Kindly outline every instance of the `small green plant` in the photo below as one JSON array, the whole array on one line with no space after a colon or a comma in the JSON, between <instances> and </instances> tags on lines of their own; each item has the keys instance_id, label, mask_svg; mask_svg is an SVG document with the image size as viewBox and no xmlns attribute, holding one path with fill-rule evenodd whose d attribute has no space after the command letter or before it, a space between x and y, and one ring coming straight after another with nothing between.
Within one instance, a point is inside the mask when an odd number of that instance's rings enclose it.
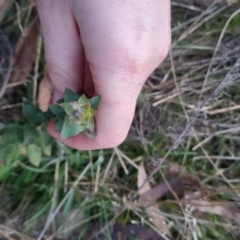
<instances>
[{"instance_id":1,"label":"small green plant","mask_svg":"<svg viewBox=\"0 0 240 240\"><path fill-rule=\"evenodd\" d=\"M64 98L60 99L56 104L50 105L48 111L44 112L34 105L29 100L25 100L22 108L23 114L27 119L29 123L24 125L17 123L7 125L1 130L0 147L0 159L4 159L5 165L4 173L0 174L0 181L2 176L7 177L11 170L22 158L27 157L33 165L37 167L40 165L43 155L47 156L51 156L52 146L52 137L47 133L46 128L47 125L50 120L55 120L55 130L60 133L60 137L64 139L72 137L82 133L93 139L96 137L96 129L94 120L100 101L99 95L89 99L84 94L79 95L68 89L66 89L64 93Z\"/></svg>"},{"instance_id":2,"label":"small green plant","mask_svg":"<svg viewBox=\"0 0 240 240\"><path fill-rule=\"evenodd\" d=\"M49 106L49 110L47 112L43 112L29 101L25 101L23 108L23 113L28 120L31 125L37 127L48 122L53 118L56 124L54 130L62 134L59 136L63 139L69 138L77 135L80 133L87 135L90 139L95 139L96 135L96 130L94 120L94 116L96 115L99 104L101 99L99 95L89 99L83 94L79 95L70 90L71 89L66 88L64 94L64 98L60 99L56 104Z\"/></svg>"}]
</instances>

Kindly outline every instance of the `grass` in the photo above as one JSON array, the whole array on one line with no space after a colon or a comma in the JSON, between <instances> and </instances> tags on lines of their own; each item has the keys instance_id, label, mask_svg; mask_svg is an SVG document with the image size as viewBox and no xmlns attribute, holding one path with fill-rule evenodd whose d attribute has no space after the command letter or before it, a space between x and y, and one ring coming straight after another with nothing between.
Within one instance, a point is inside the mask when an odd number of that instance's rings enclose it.
<instances>
[{"instance_id":1,"label":"grass","mask_svg":"<svg viewBox=\"0 0 240 240\"><path fill-rule=\"evenodd\" d=\"M138 168L143 160L147 174L155 173L150 182L152 186L172 176L178 176L185 184L185 196L197 195L197 201L206 200L212 207L203 209L184 199L178 200L168 194L156 202L175 239L239 239L240 233L238 224L231 217L238 212L240 194L239 165L239 113L240 109L239 94L239 32L240 14L236 10L239 4L216 3L204 4L205 1L172 1L172 45L169 56L148 79L138 100L135 116L128 138L122 145L115 149L96 151L75 151L55 141L52 145L52 152L50 156L43 156L39 167L34 167L29 161L26 155L21 155L14 161L9 163L11 170L0 183L0 239L14 239L10 230L25 240L27 235L33 239L68 239L82 239L85 233L95 233L105 228L108 239L111 223L144 225L156 228L149 218L146 208L137 205L132 197L136 197L138 176ZM32 95L44 73L44 54L42 49L40 54L34 58L32 71L26 82L16 87L7 88L5 95L0 101L0 126L4 127L11 121L25 124L21 114L22 95L32 99ZM0 16L1 26L12 45L17 44L22 32L32 21L36 15L35 6L27 1L12 3ZM6 166L7 158L0 160L0 169ZM1 52L0 59L10 59L8 54ZM221 206L215 211L214 206Z\"/></svg>"}]
</instances>

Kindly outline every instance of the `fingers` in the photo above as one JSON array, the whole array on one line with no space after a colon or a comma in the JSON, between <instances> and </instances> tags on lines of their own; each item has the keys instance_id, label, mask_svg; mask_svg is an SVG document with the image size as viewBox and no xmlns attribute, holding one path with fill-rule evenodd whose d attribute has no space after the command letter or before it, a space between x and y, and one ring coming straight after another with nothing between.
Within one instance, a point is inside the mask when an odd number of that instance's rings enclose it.
<instances>
[{"instance_id":1,"label":"fingers","mask_svg":"<svg viewBox=\"0 0 240 240\"><path fill-rule=\"evenodd\" d=\"M144 82L148 76L166 56L170 42L170 4L169 0L145 0L140 2L136 0L128 1L123 2L119 0L111 1L107 0L99 1L95 0L89 1L67 1L60 0L54 10L54 19L65 19L59 23L55 20L56 30L52 33L42 12L43 31L45 36L47 57L51 64L52 68L52 78L60 92L67 86L75 90L82 88L83 84L82 75L79 82L79 77L83 71L83 67L76 69L76 67L83 66L83 51L76 43L79 41L74 30L74 20L65 13L67 12L72 14L67 3L71 2L71 7L79 27L81 39L89 66L90 71L96 93L102 97L96 119L97 136L95 140L88 139L85 135L81 134L70 139L61 140L58 133L54 132L52 122L49 126L49 132L67 145L80 150L89 150L114 147L120 144L126 137L132 121L137 98ZM71 43L70 48L65 42L71 38ZM65 28L68 28L67 32L71 35L66 38ZM48 5L47 0L38 0L41 2ZM70 80L66 82L66 77L71 74ZM55 49L66 49L59 53ZM63 4L59 10L59 3ZM65 62L66 58L71 64ZM90 88L86 84L85 88ZM53 4L53 0L49 1ZM74 54L75 50L78 54ZM57 70L57 74L53 73Z\"/></svg>"},{"instance_id":2,"label":"fingers","mask_svg":"<svg viewBox=\"0 0 240 240\"><path fill-rule=\"evenodd\" d=\"M170 4L168 0L138 1L133 0L124 2L115 0L114 2L108 0L102 1L93 0L91 1L76 1L73 10L80 29L81 38L89 65L96 93L102 97L102 100L96 118L97 136L94 141L81 134L78 136L63 141L65 144L77 149L86 150L115 147L121 143L127 136L133 117L137 98L144 82L148 76L166 56L170 42ZM50 132L59 139L59 133Z\"/></svg>"},{"instance_id":3,"label":"fingers","mask_svg":"<svg viewBox=\"0 0 240 240\"><path fill-rule=\"evenodd\" d=\"M76 149L83 150L91 150L115 147L124 141L126 137L132 121L135 108L136 102L137 97L141 89L142 84L135 85L135 84L124 83L124 78L119 72L119 75L110 73L107 71L97 71L99 72L97 76L95 76L95 84L94 88L98 95L101 95L101 102L95 119L96 124L97 136L95 140L92 140L82 134L72 138L68 139L60 139L60 134L54 131L54 126L53 122L49 125L48 129L49 133L60 141L69 146ZM110 85L108 81L104 81L104 79L113 79L112 83ZM114 78L118 78L123 81L122 85L119 81L114 81Z\"/></svg>"},{"instance_id":4,"label":"fingers","mask_svg":"<svg viewBox=\"0 0 240 240\"><path fill-rule=\"evenodd\" d=\"M72 138L64 140L60 139L60 134L53 130L53 123L50 124L48 129L50 134L64 143L69 146L76 149L83 150L91 150L115 147L124 141L126 137L132 121L136 102L136 98L139 92L136 91L136 86L133 87L134 91L127 89L119 89L119 86L115 86L114 88L109 88L107 91L103 90L101 95L102 98L96 118L96 123L97 135L95 140L92 140L82 134ZM140 90L140 87L137 88Z\"/></svg>"},{"instance_id":5,"label":"fingers","mask_svg":"<svg viewBox=\"0 0 240 240\"><path fill-rule=\"evenodd\" d=\"M123 72L132 74L131 82L135 80L135 76L143 81L144 75L148 75L165 57L168 52L171 37L170 24L170 0L144 0L140 2L137 0L128 1L114 0L116 1L104 0L100 1L96 0L90 1L73 1L73 12L80 27L81 39L84 46L86 57L90 65L91 72L98 66L110 71L120 70L120 67Z\"/></svg>"},{"instance_id":6,"label":"fingers","mask_svg":"<svg viewBox=\"0 0 240 240\"><path fill-rule=\"evenodd\" d=\"M69 6L69 1L61 0L56 1L54 0L38 0L38 9L42 30L48 67L49 67L49 73L55 92L59 95L64 92L65 87L78 91L83 87L83 63L84 59L83 48L80 40L78 28Z\"/></svg>"}]
</instances>

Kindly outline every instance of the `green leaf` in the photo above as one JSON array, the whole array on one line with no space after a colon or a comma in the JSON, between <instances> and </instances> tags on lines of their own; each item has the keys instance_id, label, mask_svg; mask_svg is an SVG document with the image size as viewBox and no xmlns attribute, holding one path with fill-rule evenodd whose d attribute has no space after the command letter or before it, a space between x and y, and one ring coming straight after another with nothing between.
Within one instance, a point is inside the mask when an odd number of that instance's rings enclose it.
<instances>
[{"instance_id":1,"label":"green leaf","mask_svg":"<svg viewBox=\"0 0 240 240\"><path fill-rule=\"evenodd\" d=\"M63 103L59 105L61 106L60 107L64 109L67 114L67 115L71 115L74 110L73 107L74 106L70 103Z\"/></svg>"},{"instance_id":2,"label":"green leaf","mask_svg":"<svg viewBox=\"0 0 240 240\"><path fill-rule=\"evenodd\" d=\"M47 134L49 133L44 131L43 134L43 142L45 146L46 146L50 145L53 140L53 137L49 134Z\"/></svg>"},{"instance_id":3,"label":"green leaf","mask_svg":"<svg viewBox=\"0 0 240 240\"><path fill-rule=\"evenodd\" d=\"M27 154L31 163L35 166L38 167L40 163L42 158L42 154L41 150L37 145L33 144L32 144L28 146L27 147Z\"/></svg>"},{"instance_id":4,"label":"green leaf","mask_svg":"<svg viewBox=\"0 0 240 240\"><path fill-rule=\"evenodd\" d=\"M64 118L66 114L63 108L58 105L50 105L49 108L52 113L59 119L65 120L64 119Z\"/></svg>"},{"instance_id":5,"label":"green leaf","mask_svg":"<svg viewBox=\"0 0 240 240\"><path fill-rule=\"evenodd\" d=\"M58 120L55 125L55 126L54 130L57 132L61 132L63 125L64 121L62 120Z\"/></svg>"},{"instance_id":6,"label":"green leaf","mask_svg":"<svg viewBox=\"0 0 240 240\"><path fill-rule=\"evenodd\" d=\"M51 154L52 145L49 143L52 141L52 137L46 132L42 131L39 130L39 136L41 137L39 137L37 142L36 143L37 146L41 148L41 149L45 155L50 156ZM51 140L49 142L49 136Z\"/></svg>"},{"instance_id":7,"label":"green leaf","mask_svg":"<svg viewBox=\"0 0 240 240\"><path fill-rule=\"evenodd\" d=\"M89 105L89 101L85 95L83 95L78 99L78 103L80 103L82 105Z\"/></svg>"},{"instance_id":8,"label":"green leaf","mask_svg":"<svg viewBox=\"0 0 240 240\"><path fill-rule=\"evenodd\" d=\"M8 164L11 164L17 161L18 160L19 160L20 153L19 152L19 145L12 145L12 147L11 152L7 155L5 159Z\"/></svg>"},{"instance_id":9,"label":"green leaf","mask_svg":"<svg viewBox=\"0 0 240 240\"><path fill-rule=\"evenodd\" d=\"M35 106L29 101L25 101L22 108L23 115L28 119L29 123L33 126L37 126L41 125L45 120L46 122L45 115L39 108Z\"/></svg>"},{"instance_id":10,"label":"green leaf","mask_svg":"<svg viewBox=\"0 0 240 240\"><path fill-rule=\"evenodd\" d=\"M4 180L5 179L10 175L13 170L13 167L12 166L4 165L0 167L0 181Z\"/></svg>"},{"instance_id":11,"label":"green leaf","mask_svg":"<svg viewBox=\"0 0 240 240\"><path fill-rule=\"evenodd\" d=\"M17 144L10 144L4 145L0 144L0 159L4 159L6 163L11 164L17 160L18 160L19 156L19 145Z\"/></svg>"},{"instance_id":12,"label":"green leaf","mask_svg":"<svg viewBox=\"0 0 240 240\"><path fill-rule=\"evenodd\" d=\"M63 126L61 132L61 138L64 139L72 137L77 135L81 132L84 131L85 127L81 125L78 124L74 125L70 125L67 115L64 120Z\"/></svg>"},{"instance_id":13,"label":"green leaf","mask_svg":"<svg viewBox=\"0 0 240 240\"><path fill-rule=\"evenodd\" d=\"M33 144L35 141L36 143L36 141L39 136L38 132L35 127L30 126L26 126L23 128L24 134L24 144L27 145Z\"/></svg>"},{"instance_id":14,"label":"green leaf","mask_svg":"<svg viewBox=\"0 0 240 240\"><path fill-rule=\"evenodd\" d=\"M37 117L40 122L41 120L41 124L42 123L48 122L51 118L52 117L50 113L48 112L41 112L39 113L38 113L36 117Z\"/></svg>"},{"instance_id":15,"label":"green leaf","mask_svg":"<svg viewBox=\"0 0 240 240\"><path fill-rule=\"evenodd\" d=\"M52 145L50 144L46 146L42 145L42 148L41 148L43 152L46 156L51 156L52 149Z\"/></svg>"},{"instance_id":16,"label":"green leaf","mask_svg":"<svg viewBox=\"0 0 240 240\"><path fill-rule=\"evenodd\" d=\"M96 132L94 132L96 131L92 132L86 129L83 131L83 135L84 134L90 138L90 139L94 140L96 137Z\"/></svg>"},{"instance_id":17,"label":"green leaf","mask_svg":"<svg viewBox=\"0 0 240 240\"><path fill-rule=\"evenodd\" d=\"M16 124L9 124L4 128L2 137L0 139L0 143L3 144L20 144L24 141L23 132L23 126Z\"/></svg>"},{"instance_id":18,"label":"green leaf","mask_svg":"<svg viewBox=\"0 0 240 240\"><path fill-rule=\"evenodd\" d=\"M100 103L101 99L101 97L100 96L96 96L90 99L89 100L90 103L92 108L96 110L97 110L98 107Z\"/></svg>"},{"instance_id":19,"label":"green leaf","mask_svg":"<svg viewBox=\"0 0 240 240\"><path fill-rule=\"evenodd\" d=\"M94 139L96 138L96 134L95 127L94 119L90 119L87 126L83 132L83 133L89 137L90 139Z\"/></svg>"},{"instance_id":20,"label":"green leaf","mask_svg":"<svg viewBox=\"0 0 240 240\"><path fill-rule=\"evenodd\" d=\"M240 22L240 14L239 13L230 21L229 26L230 29L234 27L239 26Z\"/></svg>"},{"instance_id":21,"label":"green leaf","mask_svg":"<svg viewBox=\"0 0 240 240\"><path fill-rule=\"evenodd\" d=\"M64 97L64 101L65 103L74 101L78 101L78 100L80 96L74 92L70 89L69 88L65 88Z\"/></svg>"},{"instance_id":22,"label":"green leaf","mask_svg":"<svg viewBox=\"0 0 240 240\"><path fill-rule=\"evenodd\" d=\"M12 145L5 144L7 145L3 144L0 144L0 159L2 159L6 157L7 155L11 150Z\"/></svg>"},{"instance_id":23,"label":"green leaf","mask_svg":"<svg viewBox=\"0 0 240 240\"><path fill-rule=\"evenodd\" d=\"M47 146L53 141L53 137L47 132L47 124L45 124L42 128L41 135L42 133L43 142L45 146Z\"/></svg>"},{"instance_id":24,"label":"green leaf","mask_svg":"<svg viewBox=\"0 0 240 240\"><path fill-rule=\"evenodd\" d=\"M66 216L67 216L72 208L72 207L74 200L75 193L74 188L70 193L69 197L68 197L66 202L63 208L63 215Z\"/></svg>"},{"instance_id":25,"label":"green leaf","mask_svg":"<svg viewBox=\"0 0 240 240\"><path fill-rule=\"evenodd\" d=\"M73 166L77 166L79 163L80 156L81 152L79 151L75 151L77 152L71 152L71 154L69 156L68 160L70 165Z\"/></svg>"}]
</instances>

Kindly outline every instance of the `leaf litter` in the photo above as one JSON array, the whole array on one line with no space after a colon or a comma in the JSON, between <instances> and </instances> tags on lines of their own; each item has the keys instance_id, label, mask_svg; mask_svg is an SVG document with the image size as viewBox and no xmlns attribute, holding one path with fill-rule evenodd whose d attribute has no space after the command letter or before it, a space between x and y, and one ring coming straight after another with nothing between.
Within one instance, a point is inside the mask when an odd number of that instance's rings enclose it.
<instances>
[{"instance_id":1,"label":"leaf litter","mask_svg":"<svg viewBox=\"0 0 240 240\"><path fill-rule=\"evenodd\" d=\"M12 45L7 38L7 43L0 52L4 62L6 66L1 66L1 71L2 68L7 69L7 73L6 70L3 75L3 81L0 87L0 99L4 97L3 103L1 105L6 102L12 103L2 110L0 109L1 116L5 118L10 110L11 106L18 106L22 104L14 101L13 96L15 92L14 87L25 84L30 76L33 65L35 59L37 47L37 41L39 34L39 21L37 17L29 24L29 26L25 28L21 37L13 51L12 49ZM4 33L1 29L0 34L0 41L2 41L6 38ZM17 117L19 114L19 109L15 109ZM8 53L2 53L3 49L6 52L7 49L9 49ZM8 1L8 8L12 2L12 1ZM3 123L5 120L3 118Z\"/></svg>"},{"instance_id":2,"label":"leaf litter","mask_svg":"<svg viewBox=\"0 0 240 240\"><path fill-rule=\"evenodd\" d=\"M147 180L147 176L143 163L142 163L138 171L138 188L139 188L138 192L140 200L140 203L148 204L149 200L154 203L148 206L146 206L146 211L148 215L152 220L153 224L159 232L160 231L164 236L166 235L170 237L171 239L171 235L170 230L168 226L165 221L164 217L162 216L158 206L153 202L157 199L156 196L153 196L153 192L155 194Z\"/></svg>"},{"instance_id":3,"label":"leaf litter","mask_svg":"<svg viewBox=\"0 0 240 240\"><path fill-rule=\"evenodd\" d=\"M19 82L21 84L26 83L27 80L30 75L36 55L37 47L37 40L39 36L39 29L40 25L38 17L37 19L36 17L24 31L22 36L16 46L14 52L13 59L13 72L11 77L10 82L13 83Z\"/></svg>"},{"instance_id":4,"label":"leaf litter","mask_svg":"<svg viewBox=\"0 0 240 240\"><path fill-rule=\"evenodd\" d=\"M48 72L47 66L45 66L45 70L44 75L39 85L38 96L38 100L37 100L39 108L43 111L47 111L52 95L52 89L53 89Z\"/></svg>"}]
</instances>

